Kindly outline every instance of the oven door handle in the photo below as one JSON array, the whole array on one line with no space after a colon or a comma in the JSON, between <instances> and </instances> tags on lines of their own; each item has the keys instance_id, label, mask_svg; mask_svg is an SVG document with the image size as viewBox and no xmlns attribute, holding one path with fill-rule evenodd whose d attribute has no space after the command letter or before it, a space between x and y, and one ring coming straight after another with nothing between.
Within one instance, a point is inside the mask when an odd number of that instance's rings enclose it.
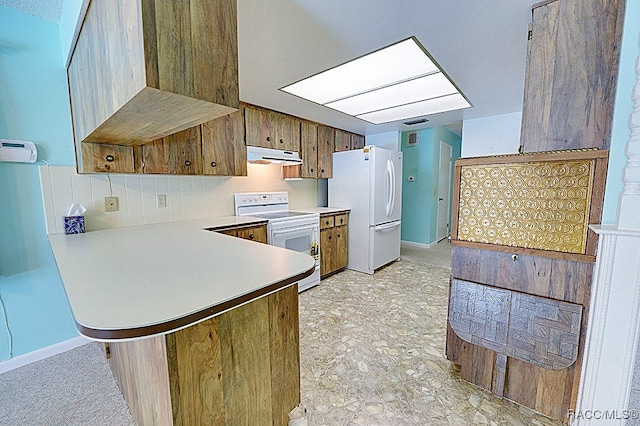
<instances>
[{"instance_id":1,"label":"oven door handle","mask_svg":"<svg viewBox=\"0 0 640 426\"><path fill-rule=\"evenodd\" d=\"M308 226L299 226L301 227L292 228L288 228L284 230L272 230L272 234L275 235L285 234L298 231L301 230L314 230L315 232L315 229Z\"/></svg>"}]
</instances>

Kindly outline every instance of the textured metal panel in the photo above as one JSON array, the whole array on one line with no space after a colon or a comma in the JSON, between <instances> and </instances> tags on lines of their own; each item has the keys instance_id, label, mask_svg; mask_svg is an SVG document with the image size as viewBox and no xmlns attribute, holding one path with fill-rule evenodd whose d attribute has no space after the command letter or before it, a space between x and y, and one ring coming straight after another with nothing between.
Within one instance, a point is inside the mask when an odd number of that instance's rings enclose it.
<instances>
[{"instance_id":1,"label":"textured metal panel","mask_svg":"<svg viewBox=\"0 0 640 426\"><path fill-rule=\"evenodd\" d=\"M583 306L575 304L541 297L460 280L453 278L450 298L449 323L457 335L464 340L477 345L520 360L549 369L557 370L565 368L573 364L577 358Z\"/></svg>"},{"instance_id":2,"label":"textured metal panel","mask_svg":"<svg viewBox=\"0 0 640 426\"><path fill-rule=\"evenodd\" d=\"M594 159L583 160L549 161L522 163L478 165L461 166L457 240L581 254L585 253L590 203L595 165Z\"/></svg>"}]
</instances>

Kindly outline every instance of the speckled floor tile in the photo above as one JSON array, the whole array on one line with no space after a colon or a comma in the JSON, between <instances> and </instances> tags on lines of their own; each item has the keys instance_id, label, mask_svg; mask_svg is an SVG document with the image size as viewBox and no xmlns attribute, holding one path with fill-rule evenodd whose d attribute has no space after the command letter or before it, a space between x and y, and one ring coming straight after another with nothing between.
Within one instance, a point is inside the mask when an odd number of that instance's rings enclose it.
<instances>
[{"instance_id":1,"label":"speckled floor tile","mask_svg":"<svg viewBox=\"0 0 640 426\"><path fill-rule=\"evenodd\" d=\"M372 276L348 270L323 280L319 286L300 294L301 370L301 397L308 425L384 425L401 426L486 424L491 425L558 425L562 424L511 402L499 398L460 379L455 367L445 357L445 347L449 268L430 265L414 256L411 260L404 258L382 269Z\"/></svg>"}]
</instances>

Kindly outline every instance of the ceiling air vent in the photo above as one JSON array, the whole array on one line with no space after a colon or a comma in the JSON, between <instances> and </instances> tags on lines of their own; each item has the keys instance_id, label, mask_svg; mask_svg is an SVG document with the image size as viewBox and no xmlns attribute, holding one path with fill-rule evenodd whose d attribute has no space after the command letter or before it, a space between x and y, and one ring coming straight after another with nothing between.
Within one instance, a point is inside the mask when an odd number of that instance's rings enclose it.
<instances>
[{"instance_id":1,"label":"ceiling air vent","mask_svg":"<svg viewBox=\"0 0 640 426\"><path fill-rule=\"evenodd\" d=\"M428 121L427 119L423 118L419 119L405 122L402 124L409 125L414 125L424 123Z\"/></svg>"},{"instance_id":2,"label":"ceiling air vent","mask_svg":"<svg viewBox=\"0 0 640 426\"><path fill-rule=\"evenodd\" d=\"M418 132L408 132L407 135L406 146L414 146L418 145L419 140L418 139Z\"/></svg>"}]
</instances>

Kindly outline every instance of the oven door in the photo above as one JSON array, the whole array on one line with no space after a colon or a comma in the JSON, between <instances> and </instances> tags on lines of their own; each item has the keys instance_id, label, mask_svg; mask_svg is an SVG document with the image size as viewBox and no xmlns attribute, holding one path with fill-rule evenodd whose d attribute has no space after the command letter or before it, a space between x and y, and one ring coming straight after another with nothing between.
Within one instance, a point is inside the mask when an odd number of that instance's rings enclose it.
<instances>
[{"instance_id":1,"label":"oven door","mask_svg":"<svg viewBox=\"0 0 640 426\"><path fill-rule=\"evenodd\" d=\"M272 245L304 253L313 257L316 261L316 265L314 273L310 276L302 280L297 284L300 292L319 284L320 280L320 274L319 227L315 224L307 224L305 225L299 225L291 227L273 227L269 233L269 244Z\"/></svg>"},{"instance_id":2,"label":"oven door","mask_svg":"<svg viewBox=\"0 0 640 426\"><path fill-rule=\"evenodd\" d=\"M308 254L318 260L319 256L318 231L318 227L314 225L301 225L293 227L275 228L271 229L269 243L271 245L288 249Z\"/></svg>"}]
</instances>

